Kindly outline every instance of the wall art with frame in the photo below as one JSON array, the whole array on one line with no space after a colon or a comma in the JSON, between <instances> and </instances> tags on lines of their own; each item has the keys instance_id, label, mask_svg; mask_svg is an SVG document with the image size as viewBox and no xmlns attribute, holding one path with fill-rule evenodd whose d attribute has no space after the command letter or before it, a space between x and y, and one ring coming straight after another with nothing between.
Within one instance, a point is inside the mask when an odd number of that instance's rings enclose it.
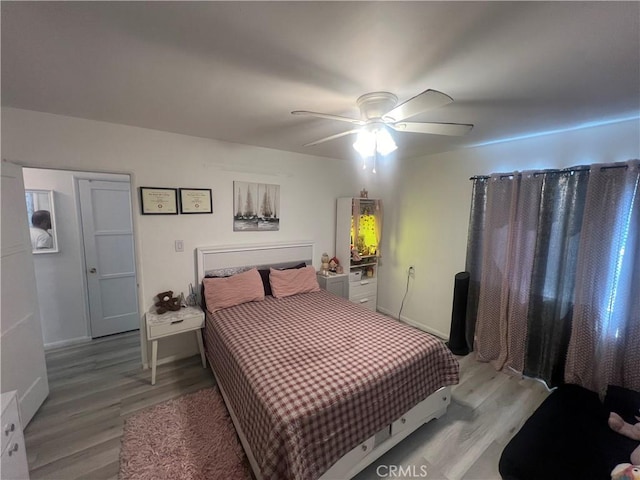
<instances>
[{"instance_id":1,"label":"wall art with frame","mask_svg":"<svg viewBox=\"0 0 640 480\"><path fill-rule=\"evenodd\" d=\"M280 185L234 181L234 210L233 231L278 231L280 219Z\"/></svg>"},{"instance_id":2,"label":"wall art with frame","mask_svg":"<svg viewBox=\"0 0 640 480\"><path fill-rule=\"evenodd\" d=\"M144 215L178 215L178 203L177 188L153 187L140 187L140 195L141 213Z\"/></svg>"},{"instance_id":3,"label":"wall art with frame","mask_svg":"<svg viewBox=\"0 0 640 480\"><path fill-rule=\"evenodd\" d=\"M212 190L204 188L179 188L180 206L180 214L209 214L213 213Z\"/></svg>"}]
</instances>

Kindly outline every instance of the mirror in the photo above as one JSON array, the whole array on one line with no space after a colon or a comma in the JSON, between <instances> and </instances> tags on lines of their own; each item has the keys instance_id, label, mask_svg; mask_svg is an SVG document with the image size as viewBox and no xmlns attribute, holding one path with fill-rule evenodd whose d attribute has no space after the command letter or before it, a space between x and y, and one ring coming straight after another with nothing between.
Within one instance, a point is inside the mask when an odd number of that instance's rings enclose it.
<instances>
[{"instance_id":1,"label":"mirror","mask_svg":"<svg viewBox=\"0 0 640 480\"><path fill-rule=\"evenodd\" d=\"M36 190L26 189L25 193L27 209L28 222L30 229L30 235L32 246L32 250L34 254L49 253L59 252L55 224L55 219L54 198L53 191L47 190Z\"/></svg>"}]
</instances>

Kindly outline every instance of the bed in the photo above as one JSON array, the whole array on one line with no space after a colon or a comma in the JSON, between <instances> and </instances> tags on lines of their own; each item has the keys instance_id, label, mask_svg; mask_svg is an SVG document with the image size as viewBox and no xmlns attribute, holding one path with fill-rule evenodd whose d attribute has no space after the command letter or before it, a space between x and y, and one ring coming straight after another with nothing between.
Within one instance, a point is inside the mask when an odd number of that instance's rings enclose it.
<instances>
[{"instance_id":1,"label":"bed","mask_svg":"<svg viewBox=\"0 0 640 480\"><path fill-rule=\"evenodd\" d=\"M433 336L321 290L277 298L265 296L264 300L242 303L206 314L205 331L206 353L220 389L256 478L309 480L350 478L424 423L444 414L450 401L450 385L458 382L458 363L442 342ZM310 265L314 246L309 241L290 244L198 249L198 277L232 275L255 266L287 266L302 261Z\"/></svg>"}]
</instances>

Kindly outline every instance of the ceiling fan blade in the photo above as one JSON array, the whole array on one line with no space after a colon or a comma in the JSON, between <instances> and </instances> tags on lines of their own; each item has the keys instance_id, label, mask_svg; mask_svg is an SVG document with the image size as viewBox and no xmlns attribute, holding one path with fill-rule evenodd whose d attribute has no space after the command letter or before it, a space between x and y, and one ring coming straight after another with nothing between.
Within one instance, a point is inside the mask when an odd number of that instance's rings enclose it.
<instances>
[{"instance_id":1,"label":"ceiling fan blade","mask_svg":"<svg viewBox=\"0 0 640 480\"><path fill-rule=\"evenodd\" d=\"M351 130L340 133L327 137L318 140L313 142L308 143L304 145L305 147L312 146L344 136L352 134L357 133L361 130L359 129L354 129L352 130Z\"/></svg>"},{"instance_id":2,"label":"ceiling fan blade","mask_svg":"<svg viewBox=\"0 0 640 480\"><path fill-rule=\"evenodd\" d=\"M455 136L461 136L467 134L473 128L473 124L443 123L433 123L411 122L401 122L399 123L391 124L387 125L400 132L420 133Z\"/></svg>"},{"instance_id":3,"label":"ceiling fan blade","mask_svg":"<svg viewBox=\"0 0 640 480\"><path fill-rule=\"evenodd\" d=\"M312 116L326 119L335 120L352 123L358 125L364 125L365 123L364 121L347 117L329 114L307 111L292 111L291 114L296 115L301 115Z\"/></svg>"},{"instance_id":4,"label":"ceiling fan blade","mask_svg":"<svg viewBox=\"0 0 640 480\"><path fill-rule=\"evenodd\" d=\"M419 114L425 111L443 106L453 102L452 98L445 94L436 90L428 89L399 105L394 108L382 116L383 120L387 121L396 122L401 121Z\"/></svg>"}]
</instances>

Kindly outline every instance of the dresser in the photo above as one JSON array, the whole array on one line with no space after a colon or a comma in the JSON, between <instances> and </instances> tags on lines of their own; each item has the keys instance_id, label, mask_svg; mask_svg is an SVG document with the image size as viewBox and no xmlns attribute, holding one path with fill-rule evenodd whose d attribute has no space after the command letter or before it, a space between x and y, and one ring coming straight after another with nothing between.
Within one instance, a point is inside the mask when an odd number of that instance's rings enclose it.
<instances>
[{"instance_id":1,"label":"dresser","mask_svg":"<svg viewBox=\"0 0 640 480\"><path fill-rule=\"evenodd\" d=\"M29 479L29 472L24 439L21 423L17 398L16 391L1 394L1 414L2 436L1 447L2 451L0 468L1 468L2 479L13 480L18 480Z\"/></svg>"},{"instance_id":2,"label":"dresser","mask_svg":"<svg viewBox=\"0 0 640 480\"><path fill-rule=\"evenodd\" d=\"M158 344L158 340L165 337L190 332L195 332L201 357L202 364L206 369L206 360L201 330L204 326L204 313L201 308L194 306L182 308L177 311L169 311L163 314L157 314L154 309L146 313L145 317L146 323L147 339L152 342L152 352L151 367L152 371L151 380L151 384L155 386L156 375Z\"/></svg>"}]
</instances>

